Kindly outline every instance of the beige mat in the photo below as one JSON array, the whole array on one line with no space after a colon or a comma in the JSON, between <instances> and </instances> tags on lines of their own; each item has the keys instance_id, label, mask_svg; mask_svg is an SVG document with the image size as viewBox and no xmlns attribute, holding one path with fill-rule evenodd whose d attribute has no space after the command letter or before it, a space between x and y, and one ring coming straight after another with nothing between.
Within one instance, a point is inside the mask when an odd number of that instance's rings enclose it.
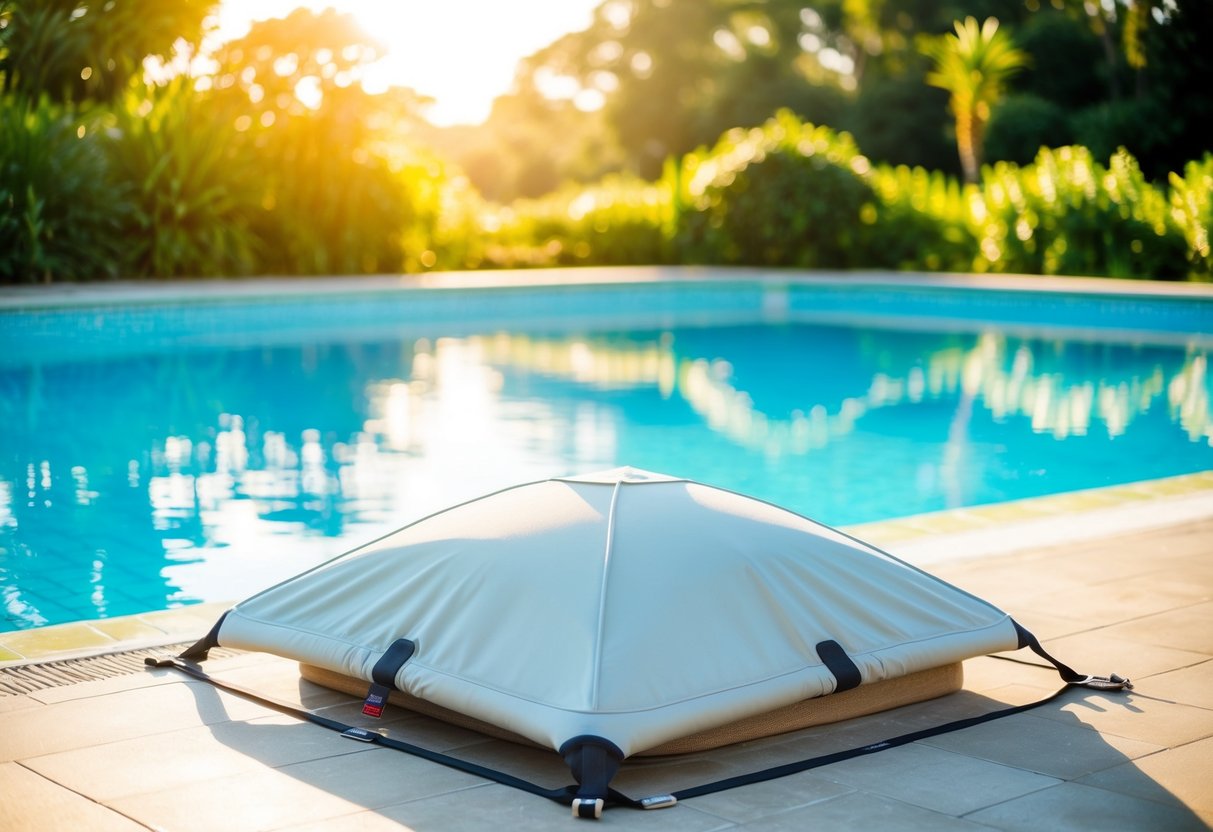
<instances>
[{"instance_id":1,"label":"beige mat","mask_svg":"<svg viewBox=\"0 0 1213 832\"><path fill-rule=\"evenodd\" d=\"M963 670L960 662L892 679L865 685L837 694L807 700L674 740L642 752L638 756L682 755L851 719L939 697L960 690L963 684ZM388 700L390 704L496 738L534 747L532 742L507 730L398 691L393 691ZM370 686L366 681L307 664L300 664L300 674L304 679L319 685L356 696L364 696Z\"/></svg>"}]
</instances>

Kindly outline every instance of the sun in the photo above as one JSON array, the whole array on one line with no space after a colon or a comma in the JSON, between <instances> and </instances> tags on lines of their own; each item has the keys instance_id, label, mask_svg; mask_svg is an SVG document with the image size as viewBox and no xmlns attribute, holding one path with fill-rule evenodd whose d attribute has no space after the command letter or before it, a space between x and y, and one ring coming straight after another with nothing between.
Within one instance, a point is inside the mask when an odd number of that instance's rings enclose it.
<instances>
[{"instance_id":1,"label":"sun","mask_svg":"<svg viewBox=\"0 0 1213 832\"><path fill-rule=\"evenodd\" d=\"M224 0L219 13L219 30L238 38L254 20L283 16L299 6L318 10L329 7L351 14L390 50L387 55L366 69L363 84L373 93L391 86L407 86L435 100L425 115L435 124L479 123L488 116L494 98L510 91L518 61L567 33L588 27L597 0L453 0L434 3L369 0Z\"/></svg>"}]
</instances>

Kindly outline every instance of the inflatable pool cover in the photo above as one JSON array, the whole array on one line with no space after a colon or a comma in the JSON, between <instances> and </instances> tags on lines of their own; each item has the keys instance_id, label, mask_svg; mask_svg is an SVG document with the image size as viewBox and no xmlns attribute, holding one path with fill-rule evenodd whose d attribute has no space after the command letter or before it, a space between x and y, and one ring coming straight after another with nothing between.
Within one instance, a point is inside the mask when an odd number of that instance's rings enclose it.
<instances>
[{"instance_id":1,"label":"inflatable pool cover","mask_svg":"<svg viewBox=\"0 0 1213 832\"><path fill-rule=\"evenodd\" d=\"M175 664L205 678L194 664L215 644L296 658L322 684L369 686L363 712L376 717L392 695L422 710L555 750L566 760L578 785L550 793L537 787L527 789L571 804L575 816L598 817L606 805L670 806L678 795L631 800L608 784L624 758L647 752L670 753L691 737L699 748L815 723L814 714L851 689L872 690L859 708L843 708L841 718L948 692L960 686L958 663L967 658L1029 646L1055 664L1067 683L1117 690L1128 680L1080 675L1046 655L1034 638L997 607L861 541L772 504L677 477L623 468L519 485L438 512L238 603ZM459 767L514 785L516 778L468 764ZM763 730L737 730L737 726L764 721Z\"/></svg>"}]
</instances>

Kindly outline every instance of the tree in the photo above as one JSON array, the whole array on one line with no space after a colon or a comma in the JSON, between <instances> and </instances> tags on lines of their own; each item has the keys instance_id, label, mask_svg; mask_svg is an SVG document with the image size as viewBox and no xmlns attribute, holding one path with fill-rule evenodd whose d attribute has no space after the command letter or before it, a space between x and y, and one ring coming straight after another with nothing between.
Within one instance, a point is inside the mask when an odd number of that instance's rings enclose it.
<instances>
[{"instance_id":1,"label":"tree","mask_svg":"<svg viewBox=\"0 0 1213 832\"><path fill-rule=\"evenodd\" d=\"M194 44L201 40L203 20L213 11L219 0L110 0L101 4L85 0L0 0L0 91L32 101L43 95L60 102L111 101L125 89L129 80L142 73L144 61L149 55L168 61L179 39Z\"/></svg>"},{"instance_id":2,"label":"tree","mask_svg":"<svg viewBox=\"0 0 1213 832\"><path fill-rule=\"evenodd\" d=\"M999 29L998 19L989 17L980 26L974 17L967 17L963 22L956 21L954 34L926 41L922 49L934 62L934 70L927 75L927 83L950 92L950 105L956 122L956 142L966 182L977 183L981 162L984 130L993 106L1002 98L1009 78L1027 64L1027 54L1016 48L1010 37Z\"/></svg>"}]
</instances>

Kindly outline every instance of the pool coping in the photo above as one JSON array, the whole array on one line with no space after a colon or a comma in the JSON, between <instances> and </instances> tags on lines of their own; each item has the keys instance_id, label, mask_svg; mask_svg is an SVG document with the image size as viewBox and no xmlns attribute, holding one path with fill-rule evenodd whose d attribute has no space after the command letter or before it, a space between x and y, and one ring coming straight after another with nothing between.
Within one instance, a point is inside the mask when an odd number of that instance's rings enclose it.
<instances>
[{"instance_id":1,"label":"pool coping","mask_svg":"<svg viewBox=\"0 0 1213 832\"><path fill-rule=\"evenodd\" d=\"M120 281L101 283L0 286L0 311L26 311L124 305L149 305L195 301L221 301L313 296L374 294L428 290L513 289L665 283L688 284L739 281L814 286L913 287L1071 294L1133 298L1164 298L1213 301L1213 284L1087 277L906 272L874 270L839 271L707 266L629 266L625 267L574 267L553 269L446 272L396 275L187 279L170 282Z\"/></svg>"},{"instance_id":2,"label":"pool coping","mask_svg":"<svg viewBox=\"0 0 1213 832\"><path fill-rule=\"evenodd\" d=\"M890 519L883 521L842 527L843 531L918 566L1000 555L1036 548L1169 526L1213 515L1213 469L1195 473ZM98 620L89 620L0 633L0 668L140 649L187 641L201 637L233 602L211 602Z\"/></svg>"}]
</instances>

